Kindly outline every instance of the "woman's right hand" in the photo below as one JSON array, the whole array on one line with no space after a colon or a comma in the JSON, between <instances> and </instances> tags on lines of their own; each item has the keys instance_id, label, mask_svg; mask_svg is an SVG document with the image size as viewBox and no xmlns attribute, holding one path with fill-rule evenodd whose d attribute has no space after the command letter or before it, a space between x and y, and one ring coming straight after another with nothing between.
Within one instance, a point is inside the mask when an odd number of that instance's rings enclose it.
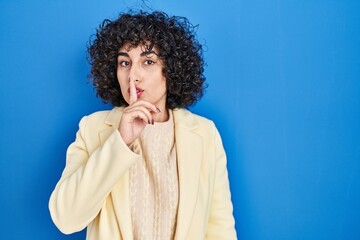
<instances>
[{"instance_id":1,"label":"woman's right hand","mask_svg":"<svg viewBox=\"0 0 360 240\"><path fill-rule=\"evenodd\" d=\"M130 87L130 91L129 106L124 109L123 114L120 121L118 129L123 140L128 146L137 138L140 136L143 130L147 124L154 124L153 116L151 112L158 113L159 111L157 107L149 102L142 100L138 101L136 89L134 80L130 79L129 82Z\"/></svg>"}]
</instances>

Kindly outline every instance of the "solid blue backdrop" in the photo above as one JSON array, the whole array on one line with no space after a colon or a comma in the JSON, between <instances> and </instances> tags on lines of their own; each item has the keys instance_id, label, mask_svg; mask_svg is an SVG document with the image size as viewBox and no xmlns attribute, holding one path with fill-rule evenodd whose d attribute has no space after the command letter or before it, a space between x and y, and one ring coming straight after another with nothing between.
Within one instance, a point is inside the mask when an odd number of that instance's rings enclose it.
<instances>
[{"instance_id":1,"label":"solid blue backdrop","mask_svg":"<svg viewBox=\"0 0 360 240\"><path fill-rule=\"evenodd\" d=\"M221 133L228 156L228 164L238 239L256 240L269 239L360 239L360 2L347 0L288 1L284 0L222 1L158 0L146 2L151 8L165 11L172 15L186 16L193 24L199 24L198 35L200 42L205 43L206 76L209 86L205 96L192 110L215 121ZM87 76L89 69L86 59L86 41L103 19L116 17L119 12L141 4L135 1L94 0L88 1L29 1L0 1L0 102L1 106L0 123L0 180L1 196L0 239L85 239L84 232L67 236L60 233L52 223L48 210L48 199L64 168L66 148L74 139L81 116L98 110L110 108L97 99Z\"/></svg>"}]
</instances>

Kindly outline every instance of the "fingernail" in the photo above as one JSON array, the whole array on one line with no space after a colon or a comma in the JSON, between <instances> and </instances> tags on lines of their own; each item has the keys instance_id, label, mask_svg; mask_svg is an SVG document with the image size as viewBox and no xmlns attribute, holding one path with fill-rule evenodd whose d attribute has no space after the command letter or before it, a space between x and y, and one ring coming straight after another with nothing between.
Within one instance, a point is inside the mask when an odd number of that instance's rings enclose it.
<instances>
[{"instance_id":1,"label":"fingernail","mask_svg":"<svg viewBox=\"0 0 360 240\"><path fill-rule=\"evenodd\" d=\"M152 120L152 125L154 125L154 120Z\"/></svg>"},{"instance_id":2,"label":"fingernail","mask_svg":"<svg viewBox=\"0 0 360 240\"><path fill-rule=\"evenodd\" d=\"M150 121L151 120L148 120L148 124L151 124Z\"/></svg>"},{"instance_id":3,"label":"fingernail","mask_svg":"<svg viewBox=\"0 0 360 240\"><path fill-rule=\"evenodd\" d=\"M162 111L160 109L156 107L158 113Z\"/></svg>"}]
</instances>

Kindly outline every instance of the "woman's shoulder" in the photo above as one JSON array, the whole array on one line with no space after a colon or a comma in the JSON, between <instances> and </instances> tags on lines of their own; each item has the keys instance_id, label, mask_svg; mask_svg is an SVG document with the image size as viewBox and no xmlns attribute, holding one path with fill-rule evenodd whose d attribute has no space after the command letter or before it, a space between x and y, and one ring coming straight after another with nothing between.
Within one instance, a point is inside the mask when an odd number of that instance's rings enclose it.
<instances>
[{"instance_id":1,"label":"woman's shoulder","mask_svg":"<svg viewBox=\"0 0 360 240\"><path fill-rule=\"evenodd\" d=\"M111 125L118 123L120 121L120 117L122 112L122 108L116 107L110 110L103 110L94 112L90 114L86 115L81 119L80 123L85 122L87 126L96 127L94 126Z\"/></svg>"}]
</instances>

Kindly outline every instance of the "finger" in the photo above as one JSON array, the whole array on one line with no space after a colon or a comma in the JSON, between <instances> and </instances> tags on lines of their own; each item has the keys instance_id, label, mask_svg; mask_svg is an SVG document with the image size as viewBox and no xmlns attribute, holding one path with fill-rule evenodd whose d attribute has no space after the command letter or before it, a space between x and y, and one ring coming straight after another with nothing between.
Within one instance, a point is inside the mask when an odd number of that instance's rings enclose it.
<instances>
[{"instance_id":1,"label":"finger","mask_svg":"<svg viewBox=\"0 0 360 240\"><path fill-rule=\"evenodd\" d=\"M131 113L135 111L142 111L147 117L149 121L149 123L152 123L154 121L153 118L152 114L151 113L148 108L145 107L145 106L139 105L141 106L137 106L130 108L132 109L127 110L127 112Z\"/></svg>"},{"instance_id":2,"label":"finger","mask_svg":"<svg viewBox=\"0 0 360 240\"><path fill-rule=\"evenodd\" d=\"M131 105L137 101L137 95L136 90L135 83L133 79L129 78L129 84L130 92L129 105Z\"/></svg>"},{"instance_id":3,"label":"finger","mask_svg":"<svg viewBox=\"0 0 360 240\"><path fill-rule=\"evenodd\" d=\"M160 112L160 109L158 108L153 104L152 104L149 102L143 100L139 100L135 102L135 103L128 107L129 108L131 108L137 106L143 106L147 108L148 110L153 112L158 113Z\"/></svg>"},{"instance_id":4,"label":"finger","mask_svg":"<svg viewBox=\"0 0 360 240\"><path fill-rule=\"evenodd\" d=\"M131 120L129 121L133 121L138 118L144 121L144 122L148 124L152 124L152 121L146 113L140 109L136 109L134 110L130 112L129 112Z\"/></svg>"}]
</instances>

